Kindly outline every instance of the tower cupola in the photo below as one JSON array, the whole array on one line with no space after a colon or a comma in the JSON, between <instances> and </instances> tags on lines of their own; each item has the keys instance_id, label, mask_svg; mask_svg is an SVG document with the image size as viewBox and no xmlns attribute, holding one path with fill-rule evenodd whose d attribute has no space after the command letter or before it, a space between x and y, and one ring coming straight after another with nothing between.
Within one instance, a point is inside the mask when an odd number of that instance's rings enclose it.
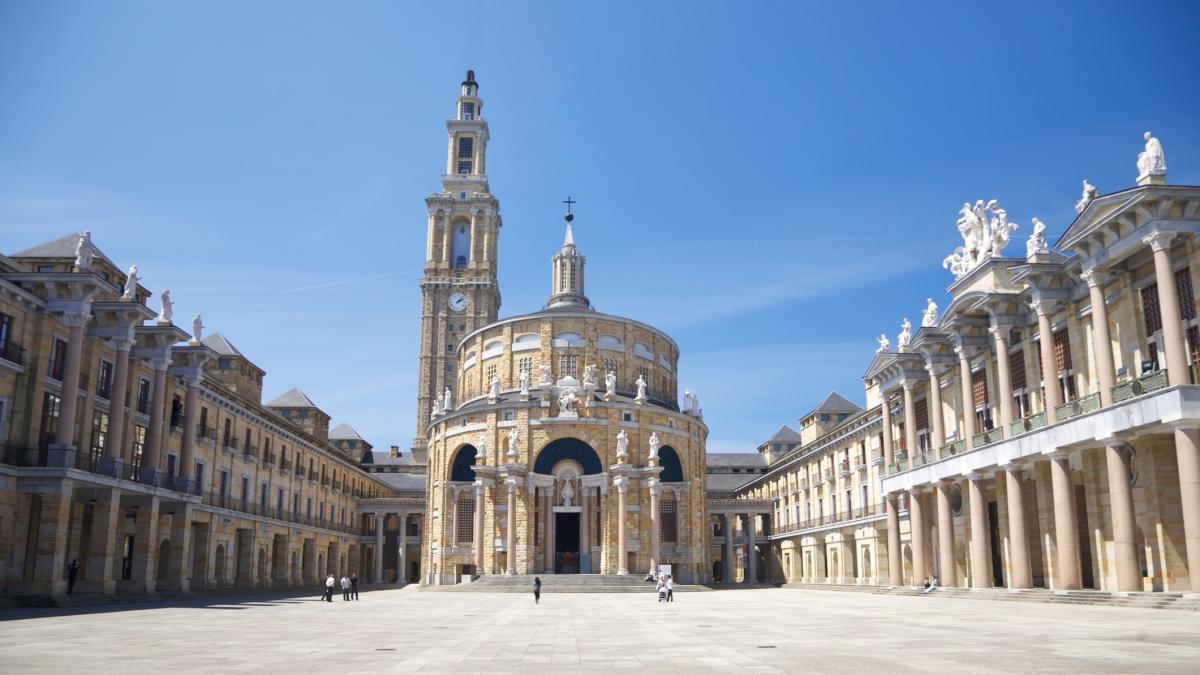
<instances>
[{"instance_id":1,"label":"tower cupola","mask_svg":"<svg viewBox=\"0 0 1200 675\"><path fill-rule=\"evenodd\" d=\"M546 308L571 307L590 309L590 302L584 293L585 287L584 279L585 257L579 253L574 243L572 225L574 217L570 210L572 200L567 198L568 210L564 217L566 224L565 238L562 247L552 258L552 294L546 304Z\"/></svg>"}]
</instances>

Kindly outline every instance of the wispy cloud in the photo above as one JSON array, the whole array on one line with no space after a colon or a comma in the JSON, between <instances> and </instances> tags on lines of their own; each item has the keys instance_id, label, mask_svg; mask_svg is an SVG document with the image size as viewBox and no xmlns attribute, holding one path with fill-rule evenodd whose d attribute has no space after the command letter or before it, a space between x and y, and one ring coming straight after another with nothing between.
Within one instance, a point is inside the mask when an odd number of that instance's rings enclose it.
<instances>
[{"instance_id":1,"label":"wispy cloud","mask_svg":"<svg viewBox=\"0 0 1200 675\"><path fill-rule=\"evenodd\" d=\"M333 218L314 230L313 235L322 235L348 227L358 220L386 195L394 182L395 178L393 174L384 173L375 176L346 202Z\"/></svg>"},{"instance_id":2,"label":"wispy cloud","mask_svg":"<svg viewBox=\"0 0 1200 675\"><path fill-rule=\"evenodd\" d=\"M396 272L357 278L327 282L323 283L279 291L283 294L288 294L311 290L319 289L350 284L372 280L391 277L411 275L417 272L408 269L407 271Z\"/></svg>"}]
</instances>

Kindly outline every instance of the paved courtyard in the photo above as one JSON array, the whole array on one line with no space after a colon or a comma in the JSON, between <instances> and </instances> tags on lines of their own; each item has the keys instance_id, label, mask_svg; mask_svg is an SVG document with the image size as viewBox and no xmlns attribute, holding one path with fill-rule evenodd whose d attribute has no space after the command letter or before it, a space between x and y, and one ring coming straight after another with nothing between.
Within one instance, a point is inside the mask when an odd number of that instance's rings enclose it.
<instances>
[{"instance_id":1,"label":"paved courtyard","mask_svg":"<svg viewBox=\"0 0 1200 675\"><path fill-rule=\"evenodd\" d=\"M420 592L409 589L364 593L359 603L322 604L314 597L271 599L248 597L172 604L138 604L79 609L9 610L0 613L0 663L4 672L55 671L272 671L544 671L635 669L655 670L874 672L1023 672L1035 670L1090 672L1193 672L1200 657L1200 612L1056 605L776 589L736 590L678 595L676 604L658 604L652 595L546 594L538 607L529 595Z\"/></svg>"}]
</instances>

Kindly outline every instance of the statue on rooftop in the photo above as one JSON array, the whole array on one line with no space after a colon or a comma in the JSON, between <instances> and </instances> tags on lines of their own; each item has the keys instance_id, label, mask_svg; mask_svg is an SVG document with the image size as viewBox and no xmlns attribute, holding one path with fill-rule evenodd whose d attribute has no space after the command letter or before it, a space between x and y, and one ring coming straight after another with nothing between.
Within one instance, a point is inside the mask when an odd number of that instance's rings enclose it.
<instances>
[{"instance_id":1,"label":"statue on rooftop","mask_svg":"<svg viewBox=\"0 0 1200 675\"><path fill-rule=\"evenodd\" d=\"M639 373L636 383L637 391L635 399L637 401L647 401L647 384L643 375Z\"/></svg>"},{"instance_id":2,"label":"statue on rooftop","mask_svg":"<svg viewBox=\"0 0 1200 675\"><path fill-rule=\"evenodd\" d=\"M510 429L507 440L507 456L510 462L515 462L519 456L518 449L518 443L519 433L516 427Z\"/></svg>"},{"instance_id":3,"label":"statue on rooftop","mask_svg":"<svg viewBox=\"0 0 1200 675\"><path fill-rule=\"evenodd\" d=\"M164 289L160 294L160 314L157 320L158 324L169 324L172 322L173 308L173 302L171 299L169 289Z\"/></svg>"},{"instance_id":4,"label":"statue on rooftop","mask_svg":"<svg viewBox=\"0 0 1200 675\"><path fill-rule=\"evenodd\" d=\"M192 320L192 342L199 344L202 340L202 332L204 327L201 316L198 312Z\"/></svg>"},{"instance_id":5,"label":"statue on rooftop","mask_svg":"<svg viewBox=\"0 0 1200 675\"><path fill-rule=\"evenodd\" d=\"M121 299L127 301L132 301L136 299L137 286L140 279L137 265L133 265L128 269L127 278Z\"/></svg>"},{"instance_id":6,"label":"statue on rooftop","mask_svg":"<svg viewBox=\"0 0 1200 675\"><path fill-rule=\"evenodd\" d=\"M1097 196L1097 188L1093 185L1085 178L1082 184L1082 192L1080 200L1076 203L1075 208L1077 214L1081 213Z\"/></svg>"},{"instance_id":7,"label":"statue on rooftop","mask_svg":"<svg viewBox=\"0 0 1200 675\"><path fill-rule=\"evenodd\" d=\"M607 371L605 377L606 397L610 398L616 394L616 373L613 371Z\"/></svg>"},{"instance_id":8,"label":"statue on rooftop","mask_svg":"<svg viewBox=\"0 0 1200 675\"><path fill-rule=\"evenodd\" d=\"M897 345L897 351L903 352L908 350L911 343L912 336L911 325L910 321L905 317L902 322L902 326L901 331L898 336Z\"/></svg>"},{"instance_id":9,"label":"statue on rooftop","mask_svg":"<svg viewBox=\"0 0 1200 675\"><path fill-rule=\"evenodd\" d=\"M90 270L95 254L95 249L90 238L90 231L81 231L79 235L75 253L75 264L76 270L81 272Z\"/></svg>"},{"instance_id":10,"label":"statue on rooftop","mask_svg":"<svg viewBox=\"0 0 1200 675\"><path fill-rule=\"evenodd\" d=\"M1033 231L1027 241L1027 258L1030 259L1039 254L1045 254L1049 252L1048 246L1045 234L1046 226L1038 218L1033 218L1031 222L1033 226Z\"/></svg>"},{"instance_id":11,"label":"statue on rooftop","mask_svg":"<svg viewBox=\"0 0 1200 675\"><path fill-rule=\"evenodd\" d=\"M657 461L659 458L659 449L661 446L661 442L656 432L652 432L648 442L650 453L648 459L652 461Z\"/></svg>"},{"instance_id":12,"label":"statue on rooftop","mask_svg":"<svg viewBox=\"0 0 1200 675\"><path fill-rule=\"evenodd\" d=\"M519 376L520 395L528 397L529 393L529 374L527 370L521 370Z\"/></svg>"},{"instance_id":13,"label":"statue on rooftop","mask_svg":"<svg viewBox=\"0 0 1200 675\"><path fill-rule=\"evenodd\" d=\"M594 388L597 386L596 371L597 366L594 364L587 364L585 367L582 384L586 388Z\"/></svg>"},{"instance_id":14,"label":"statue on rooftop","mask_svg":"<svg viewBox=\"0 0 1200 675\"><path fill-rule=\"evenodd\" d=\"M500 379L497 375L493 375L490 383L489 392L489 398L494 400L500 397Z\"/></svg>"},{"instance_id":15,"label":"statue on rooftop","mask_svg":"<svg viewBox=\"0 0 1200 675\"><path fill-rule=\"evenodd\" d=\"M922 320L922 327L936 327L938 323L938 305L934 302L932 298L927 298L927 306L923 313Z\"/></svg>"},{"instance_id":16,"label":"statue on rooftop","mask_svg":"<svg viewBox=\"0 0 1200 675\"><path fill-rule=\"evenodd\" d=\"M559 405L559 416L575 413L575 407L579 400L575 387L566 387L560 392L558 401Z\"/></svg>"},{"instance_id":17,"label":"statue on rooftop","mask_svg":"<svg viewBox=\"0 0 1200 675\"><path fill-rule=\"evenodd\" d=\"M1153 175L1164 175L1166 171L1165 159L1163 149L1159 140L1151 135L1151 131L1144 132L1145 148L1138 156L1137 165L1139 172L1139 179Z\"/></svg>"},{"instance_id":18,"label":"statue on rooftop","mask_svg":"<svg viewBox=\"0 0 1200 675\"><path fill-rule=\"evenodd\" d=\"M617 444L616 457L619 463L623 463L626 459L628 455L627 450L629 441L626 431L623 429L619 431L617 438Z\"/></svg>"},{"instance_id":19,"label":"statue on rooftop","mask_svg":"<svg viewBox=\"0 0 1200 675\"><path fill-rule=\"evenodd\" d=\"M450 387L446 386L444 390L444 394L443 411L447 413L451 411L453 407L453 403L452 394Z\"/></svg>"},{"instance_id":20,"label":"statue on rooftop","mask_svg":"<svg viewBox=\"0 0 1200 675\"><path fill-rule=\"evenodd\" d=\"M886 335L882 334L876 340L879 346L875 354L886 353L891 351L891 345L889 340Z\"/></svg>"},{"instance_id":21,"label":"statue on rooftop","mask_svg":"<svg viewBox=\"0 0 1200 675\"><path fill-rule=\"evenodd\" d=\"M553 384L553 379L550 363L543 363L539 365L540 373L540 378L537 386L548 386Z\"/></svg>"}]
</instances>

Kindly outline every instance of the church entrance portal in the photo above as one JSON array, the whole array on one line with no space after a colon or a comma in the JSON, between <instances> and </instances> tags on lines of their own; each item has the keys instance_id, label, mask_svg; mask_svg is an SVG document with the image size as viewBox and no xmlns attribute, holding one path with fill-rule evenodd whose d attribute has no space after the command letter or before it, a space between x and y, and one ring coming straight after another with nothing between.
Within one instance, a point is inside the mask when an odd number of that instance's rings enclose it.
<instances>
[{"instance_id":1,"label":"church entrance portal","mask_svg":"<svg viewBox=\"0 0 1200 675\"><path fill-rule=\"evenodd\" d=\"M580 512L559 512L554 514L555 538L555 572L562 574L578 574L580 570Z\"/></svg>"}]
</instances>

